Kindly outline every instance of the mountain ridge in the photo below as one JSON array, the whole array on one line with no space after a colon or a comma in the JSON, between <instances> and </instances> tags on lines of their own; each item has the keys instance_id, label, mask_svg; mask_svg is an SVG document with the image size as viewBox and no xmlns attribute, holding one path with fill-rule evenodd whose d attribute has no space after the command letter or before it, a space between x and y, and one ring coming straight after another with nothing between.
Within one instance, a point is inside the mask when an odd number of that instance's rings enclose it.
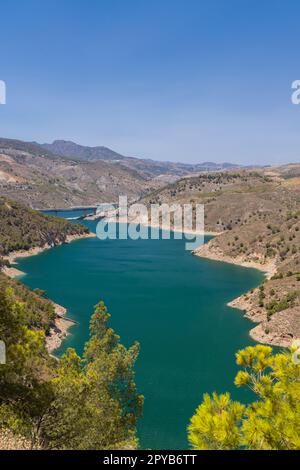
<instances>
[{"instance_id":1,"label":"mountain ridge","mask_svg":"<svg viewBox=\"0 0 300 470\"><path fill-rule=\"evenodd\" d=\"M194 164L189 163L166 161L158 161L148 158L142 158L127 156L114 151L107 147L103 146L84 146L68 140L54 140L51 144L47 143L42 144L38 144L43 148L55 154L68 158L76 158L80 160L88 161L103 160L118 161L127 166L142 171L141 165L144 165L144 172L150 176L157 176L167 174L177 174L177 176L183 176L186 174L202 171L215 171L238 168L243 166L226 162L222 163L208 162Z\"/></svg>"},{"instance_id":2,"label":"mountain ridge","mask_svg":"<svg viewBox=\"0 0 300 470\"><path fill-rule=\"evenodd\" d=\"M120 194L127 194L130 199L135 199L143 193L156 187L158 183L153 183L135 169L120 165L119 163L101 160L90 162L76 160L59 156L33 142L25 142L18 140L0 138L0 195L22 202L33 208L70 207L80 205L95 205L102 202L114 202Z\"/></svg>"}]
</instances>

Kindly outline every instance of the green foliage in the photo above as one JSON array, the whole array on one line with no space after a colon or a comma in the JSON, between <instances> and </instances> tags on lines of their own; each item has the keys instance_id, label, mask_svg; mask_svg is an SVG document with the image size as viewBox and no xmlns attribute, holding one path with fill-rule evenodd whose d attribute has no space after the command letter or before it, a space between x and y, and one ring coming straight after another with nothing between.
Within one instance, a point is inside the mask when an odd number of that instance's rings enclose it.
<instances>
[{"instance_id":1,"label":"green foliage","mask_svg":"<svg viewBox=\"0 0 300 470\"><path fill-rule=\"evenodd\" d=\"M205 393L203 403L197 408L196 413L191 419L191 423L189 427L189 440L193 447L200 450L212 449L216 450L223 449L236 449L239 445L239 423L242 418L244 410L243 405L231 401L229 392L218 396L215 392L212 397Z\"/></svg>"},{"instance_id":2,"label":"green foliage","mask_svg":"<svg viewBox=\"0 0 300 470\"><path fill-rule=\"evenodd\" d=\"M88 232L87 228L79 224L74 224L64 219L45 215L37 211L28 208L22 204L14 201L12 201L0 196L0 218L1 222L0 229L0 255L6 255L15 250L27 250L34 247L40 247L48 244L53 246L59 243L65 242L68 235L84 234Z\"/></svg>"},{"instance_id":3,"label":"green foliage","mask_svg":"<svg viewBox=\"0 0 300 470\"><path fill-rule=\"evenodd\" d=\"M299 292L297 291L292 291L282 298L282 299L278 300L274 299L266 306L268 315L269 316L273 315L275 313L285 310L294 306L295 301L299 296Z\"/></svg>"},{"instance_id":4,"label":"green foliage","mask_svg":"<svg viewBox=\"0 0 300 470\"><path fill-rule=\"evenodd\" d=\"M241 448L265 450L291 450L300 449L300 365L294 363L290 352L272 354L272 347L259 345L254 347L249 347L237 353L237 364L243 368L236 376L235 383L238 387L245 386L249 387L256 396L258 400L246 406L232 400L229 394L209 396L205 394L203 403L197 408L188 428L188 436L190 444L196 449L236 449Z\"/></svg>"},{"instance_id":5,"label":"green foliage","mask_svg":"<svg viewBox=\"0 0 300 470\"><path fill-rule=\"evenodd\" d=\"M10 279L4 274L0 273L0 292L4 292L9 287L13 289L14 296L16 300L19 300L26 304L27 308L26 316L24 320L29 328L39 330L44 330L45 334L48 334L49 330L55 319L55 310L53 304L50 300L40 297L40 292L32 291L27 288L21 283L15 280Z\"/></svg>"},{"instance_id":6,"label":"green foliage","mask_svg":"<svg viewBox=\"0 0 300 470\"><path fill-rule=\"evenodd\" d=\"M0 338L5 341L7 362L0 366L0 425L13 431L29 436L33 447L36 441L36 431L38 427L41 411L48 405L52 395L52 391L47 379L51 376L51 359L48 355L45 348L45 336L43 331L34 331L28 328L26 318L29 310L26 304L15 299L12 289L8 288L0 293Z\"/></svg>"},{"instance_id":7,"label":"green foliage","mask_svg":"<svg viewBox=\"0 0 300 470\"><path fill-rule=\"evenodd\" d=\"M135 433L137 421L141 414L143 397L136 394L133 368L139 352L139 347L137 343L127 350L119 341L119 337L107 325L110 316L104 304L100 302L96 307L90 323L91 338L86 344L83 360L79 357L73 349L69 349L60 361L58 375L52 382L56 392L56 396L45 424L45 438L48 448L63 449L112 449L137 448L137 441Z\"/></svg>"},{"instance_id":8,"label":"green foliage","mask_svg":"<svg viewBox=\"0 0 300 470\"><path fill-rule=\"evenodd\" d=\"M10 265L9 261L0 256L0 272L3 268L7 267L10 267Z\"/></svg>"},{"instance_id":9,"label":"green foliage","mask_svg":"<svg viewBox=\"0 0 300 470\"><path fill-rule=\"evenodd\" d=\"M139 350L138 343L127 349L120 343L119 338L107 324L109 315L103 303L98 304L91 320L91 338L86 344L84 356L80 358L73 349L68 349L59 361L49 356L45 348L45 334L43 330L33 330L28 324L28 316L34 316L30 312L31 306L17 299L12 289L0 290L0 338L4 340L7 348L7 364L0 366L0 428L8 429L19 436L24 436L33 448L54 449L131 449L137 447L136 430L137 421L141 414L143 397L137 394L134 378L134 366Z\"/></svg>"}]
</instances>

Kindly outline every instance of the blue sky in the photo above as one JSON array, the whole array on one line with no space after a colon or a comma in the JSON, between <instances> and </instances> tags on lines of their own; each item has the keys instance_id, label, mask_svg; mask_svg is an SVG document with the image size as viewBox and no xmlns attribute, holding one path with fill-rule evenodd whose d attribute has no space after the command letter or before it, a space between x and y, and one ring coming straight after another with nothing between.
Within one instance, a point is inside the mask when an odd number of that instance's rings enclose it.
<instances>
[{"instance_id":1,"label":"blue sky","mask_svg":"<svg viewBox=\"0 0 300 470\"><path fill-rule=\"evenodd\" d=\"M187 162L226 161L245 163L281 163L300 160L300 107L291 103L291 83L300 77L299 55L300 31L299 25L300 1L256 0L0 0L0 79L7 83L7 104L0 107L0 136L48 142L58 138L69 139L87 145L106 145L126 155Z\"/></svg>"}]
</instances>

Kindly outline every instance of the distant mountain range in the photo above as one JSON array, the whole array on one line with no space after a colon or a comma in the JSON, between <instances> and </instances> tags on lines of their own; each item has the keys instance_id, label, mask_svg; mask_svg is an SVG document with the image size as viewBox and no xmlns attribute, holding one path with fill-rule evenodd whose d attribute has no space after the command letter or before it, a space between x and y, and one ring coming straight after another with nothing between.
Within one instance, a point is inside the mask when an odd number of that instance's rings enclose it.
<instances>
[{"instance_id":1,"label":"distant mountain range","mask_svg":"<svg viewBox=\"0 0 300 470\"><path fill-rule=\"evenodd\" d=\"M186 175L197 172L208 171L218 171L232 169L241 167L242 166L229 163L219 163L207 162L196 164L190 164L178 162L158 161L148 159L125 156L103 146L90 147L77 144L71 141L60 140L56 140L51 144L40 144L43 148L55 154L68 158L76 159L84 161L94 161L105 160L115 162L119 162L128 167L137 170L145 176L152 177L166 175L166 174L180 177Z\"/></svg>"},{"instance_id":2,"label":"distant mountain range","mask_svg":"<svg viewBox=\"0 0 300 470\"><path fill-rule=\"evenodd\" d=\"M76 206L90 206L102 202L115 202L120 194L127 194L129 199L137 199L140 195L161 187L165 182L157 182L152 179L145 178L142 174L121 164L116 161L112 162L107 160L89 161L82 161L57 155L37 144L15 140L0 138L0 195L25 203L33 208L62 208Z\"/></svg>"},{"instance_id":3,"label":"distant mountain range","mask_svg":"<svg viewBox=\"0 0 300 470\"><path fill-rule=\"evenodd\" d=\"M115 202L120 194L127 194L130 200L135 200L178 180L204 172L219 171L228 171L239 167L229 163L219 164L208 162L197 164L189 164L170 162L163 162L124 156L106 147L90 147L82 146L72 142L57 140L50 144L41 144L10 139L0 138L0 195L24 202L34 208L67 207L82 205L90 206L102 202Z\"/></svg>"}]
</instances>

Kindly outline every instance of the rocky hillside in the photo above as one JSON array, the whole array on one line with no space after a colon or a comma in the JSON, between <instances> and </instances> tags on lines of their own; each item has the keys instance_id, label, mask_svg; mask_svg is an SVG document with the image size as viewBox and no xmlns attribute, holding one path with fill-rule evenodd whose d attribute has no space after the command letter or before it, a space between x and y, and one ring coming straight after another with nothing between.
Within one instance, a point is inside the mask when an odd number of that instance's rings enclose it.
<instances>
[{"instance_id":1,"label":"rocky hillside","mask_svg":"<svg viewBox=\"0 0 300 470\"><path fill-rule=\"evenodd\" d=\"M81 162L58 156L32 143L0 139L0 194L26 203L33 208L64 208L84 205L88 206L103 202L115 202L120 194L127 194L129 198L134 199L158 187L160 183L150 181L135 171L122 166L117 162L100 161L90 162Z\"/></svg>"},{"instance_id":2,"label":"rocky hillside","mask_svg":"<svg viewBox=\"0 0 300 470\"><path fill-rule=\"evenodd\" d=\"M76 206L93 206L105 202L117 202L119 195L126 194L130 200L135 200L185 176L202 171L219 170L223 168L229 169L233 166L229 164L219 165L207 162L203 164L195 165L167 162L159 162L147 159L141 159L123 156L105 147L87 147L78 145L72 142L62 141L56 141L52 144L40 145L36 143L0 138L0 194L16 200L23 201L33 208L68 208Z\"/></svg>"},{"instance_id":3,"label":"rocky hillside","mask_svg":"<svg viewBox=\"0 0 300 470\"><path fill-rule=\"evenodd\" d=\"M0 256L8 255L11 252L17 250L28 250L35 247L42 247L46 245L53 245L65 242L69 237L76 236L83 236L88 233L88 229L83 225L71 223L64 219L44 215L38 212L28 208L22 204L8 199L4 197L0 197Z\"/></svg>"},{"instance_id":4,"label":"rocky hillside","mask_svg":"<svg viewBox=\"0 0 300 470\"><path fill-rule=\"evenodd\" d=\"M254 172L250 171L205 174L190 178L186 178L153 193L142 200L147 203L205 203L205 230L219 234L207 244L196 250L195 254L200 256L258 268L268 273L268 278L263 285L233 302L232 306L244 309L248 317L259 324L251 333L255 339L268 343L287 346L293 338L300 337L300 181L299 177L300 165L287 165L282 167L265 169Z\"/></svg>"}]
</instances>

